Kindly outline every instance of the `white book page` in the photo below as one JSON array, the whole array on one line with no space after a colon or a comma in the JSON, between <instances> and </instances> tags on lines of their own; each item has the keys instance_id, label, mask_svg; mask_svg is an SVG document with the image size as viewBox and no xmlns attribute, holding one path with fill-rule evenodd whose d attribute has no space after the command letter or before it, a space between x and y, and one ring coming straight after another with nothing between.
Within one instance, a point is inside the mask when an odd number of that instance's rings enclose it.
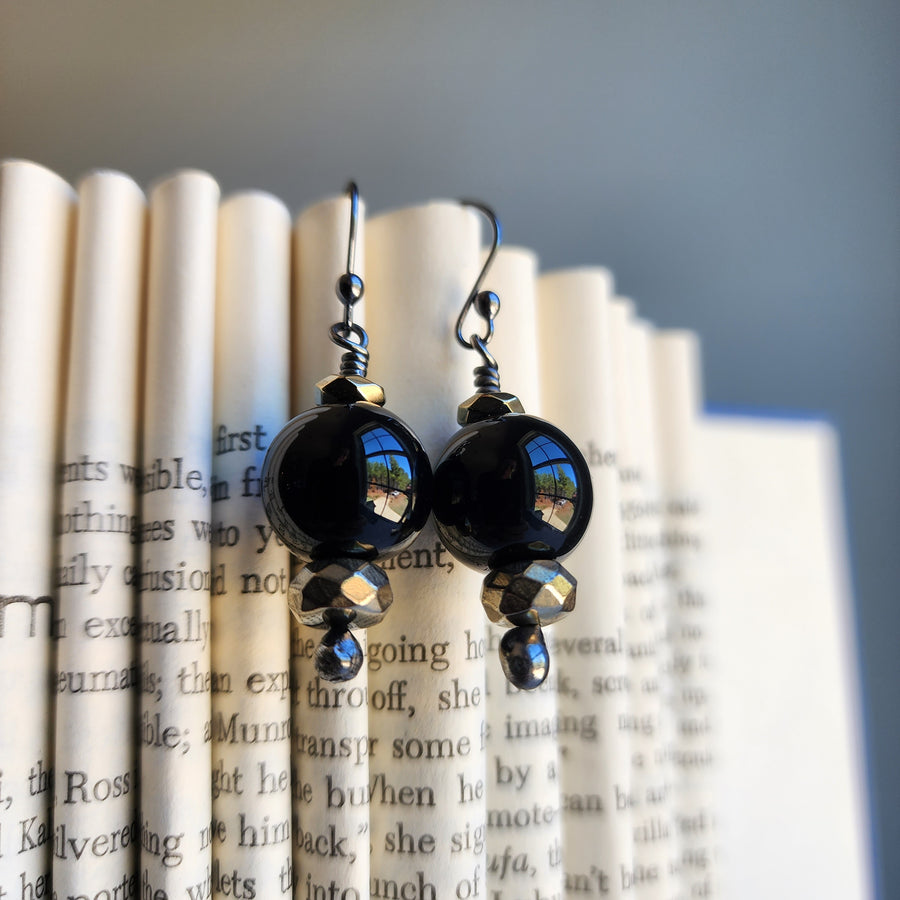
<instances>
[{"instance_id":1,"label":"white book page","mask_svg":"<svg viewBox=\"0 0 900 900\"><path fill-rule=\"evenodd\" d=\"M707 527L716 663L717 704L721 734L716 792L722 848L719 870L723 896L736 899L811 897L839 900L863 900L873 896L868 800L864 770L856 634L840 493L837 442L834 430L826 423L711 416L703 422L701 445Z\"/></svg>"},{"instance_id":2,"label":"white book page","mask_svg":"<svg viewBox=\"0 0 900 900\"><path fill-rule=\"evenodd\" d=\"M293 714L294 824L295 896L300 900L328 895L356 900L369 896L369 799L370 795L368 713L369 690L366 665L352 681L335 685L320 679L314 665L315 649L326 632L293 622L292 626ZM327 199L303 211L295 222L294 336L295 358L292 366L296 414L317 404L316 383L339 371L341 350L328 337L331 325L342 320L343 308L335 292L336 280L346 271L350 218L349 197ZM354 273L365 278L364 244L365 226L364 206L360 201ZM354 307L354 321L364 324L367 304L365 298ZM367 630L355 630L354 635L365 651Z\"/></svg>"},{"instance_id":3,"label":"white book page","mask_svg":"<svg viewBox=\"0 0 900 900\"><path fill-rule=\"evenodd\" d=\"M636 821L635 836L636 846L646 845L649 854L657 854L666 860L667 876L663 881L662 896L681 898L685 897L681 869L680 840L675 818L675 782L674 755L676 726L673 708L672 650L669 619L671 599L671 565L665 546L663 493L661 475L661 457L668 450L658 439L657 396L652 352L655 330L651 324L641 319L631 319L628 325L630 368L632 376L632 412L637 447L640 457L641 511L632 525L626 525L626 552L630 536L640 542L633 548L636 560L643 558L642 573L654 573L648 586L655 605L655 615L648 618L647 625L652 620L657 637L657 685L661 702L654 760L663 789L645 793L646 818Z\"/></svg>"},{"instance_id":4,"label":"white book page","mask_svg":"<svg viewBox=\"0 0 900 900\"><path fill-rule=\"evenodd\" d=\"M499 643L507 628L488 622L486 668L488 738L487 747L488 870L487 891L492 900L502 900L528 896L563 897L563 851L558 744L559 726L555 661L552 656L547 680L535 691L522 691L509 684L499 662ZM538 340L536 258L529 250L501 246L483 285L499 295L501 307L495 323L495 336L489 348L497 359L502 389L518 396L528 414L541 416L540 373L543 366L543 342ZM548 643L557 628L554 624L543 631ZM526 810L532 811L526 826L519 826Z\"/></svg>"},{"instance_id":5,"label":"white book page","mask_svg":"<svg viewBox=\"0 0 900 900\"><path fill-rule=\"evenodd\" d=\"M55 651L50 637L58 575L54 541L57 492L57 454L62 407L60 394L72 244L74 236L74 194L70 186L52 172L29 162L13 161L0 164L0 423L0 548L0 830L0 889L11 897L49 896L53 837L51 813L53 803L52 680Z\"/></svg>"},{"instance_id":6,"label":"white book page","mask_svg":"<svg viewBox=\"0 0 900 900\"><path fill-rule=\"evenodd\" d=\"M684 331L662 331L653 336L651 347L656 403L656 437L663 515L663 545L666 555L666 574L669 593L668 632L671 654L671 698L675 729L671 751L675 789L673 808L682 883L689 898L715 896L714 767L715 680L710 658L714 650L709 627L711 599L705 583L706 558L701 461L699 457L698 433L702 403L699 348L696 334Z\"/></svg>"},{"instance_id":7,"label":"white book page","mask_svg":"<svg viewBox=\"0 0 900 900\"><path fill-rule=\"evenodd\" d=\"M212 895L220 897L279 898L292 891L291 825L289 618L286 595L290 577L289 553L274 540L260 500L260 476L266 449L287 418L289 395L290 216L282 202L266 194L247 193L228 198L219 209L216 315L211 533L213 585L211 606L212 642Z\"/></svg>"},{"instance_id":8,"label":"white book page","mask_svg":"<svg viewBox=\"0 0 900 900\"><path fill-rule=\"evenodd\" d=\"M485 663L485 619L480 602L482 575L455 561L440 543L430 522L411 548L383 564L393 586L394 604L384 621L368 633L372 801L370 897L413 896L425 900L485 896L486 780ZM479 222L474 213L455 203L434 203L389 213L368 221L366 244L367 323L371 340L370 376L386 389L387 406L414 430L434 462L456 428L457 405L474 393L471 372L479 359L455 343L455 322L479 270Z\"/></svg>"},{"instance_id":9,"label":"white book page","mask_svg":"<svg viewBox=\"0 0 900 900\"><path fill-rule=\"evenodd\" d=\"M249 742L255 738L252 728L211 721L210 594L223 588L222 572L212 573L210 557L214 314L218 187L207 174L185 170L158 184L151 190L142 490L142 529L159 539L144 542L136 579L140 597L140 632L143 693L139 726L141 777L140 816L141 846L140 892L154 900L199 900L211 891L211 743L213 738Z\"/></svg>"},{"instance_id":10,"label":"white book page","mask_svg":"<svg viewBox=\"0 0 900 900\"><path fill-rule=\"evenodd\" d=\"M625 634L629 688L627 719L631 742L631 787L629 797L633 818L634 852L633 886L639 897L667 898L674 893L670 871L672 844L670 767L666 758L668 742L665 723L664 692L661 679L665 665L664 580L660 548L661 522L650 417L652 413L646 345L647 336L632 319L630 304L616 300L611 305L611 328L617 433L619 440L620 499L624 547Z\"/></svg>"},{"instance_id":11,"label":"white book page","mask_svg":"<svg viewBox=\"0 0 900 900\"><path fill-rule=\"evenodd\" d=\"M544 416L566 432L581 449L590 467L594 496L591 523L581 544L564 562L577 580L577 609L546 632L556 673L560 716L559 743L563 800L564 854L566 897L589 895L619 897L629 894L633 878L630 791L630 741L628 723L628 689L618 455L612 372L609 312L612 278L606 269L588 268L547 273L539 279L538 323Z\"/></svg>"},{"instance_id":12,"label":"white book page","mask_svg":"<svg viewBox=\"0 0 900 900\"><path fill-rule=\"evenodd\" d=\"M139 462L138 413L146 209L144 194L130 178L115 172L95 172L79 184L79 206L72 306L72 319L58 523L60 565L56 693L54 847L53 886L58 896L137 893L137 852L141 841L137 823L138 773L134 729L141 678L137 657L137 615L133 568L143 546L138 517L137 467Z\"/></svg>"}]
</instances>

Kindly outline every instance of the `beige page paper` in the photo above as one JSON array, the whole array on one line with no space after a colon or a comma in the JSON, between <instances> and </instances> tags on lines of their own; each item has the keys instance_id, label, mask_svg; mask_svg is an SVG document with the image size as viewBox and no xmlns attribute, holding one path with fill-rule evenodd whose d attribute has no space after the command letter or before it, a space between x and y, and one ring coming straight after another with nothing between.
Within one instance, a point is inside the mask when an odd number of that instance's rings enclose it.
<instances>
[{"instance_id":1,"label":"beige page paper","mask_svg":"<svg viewBox=\"0 0 900 900\"><path fill-rule=\"evenodd\" d=\"M49 896L53 839L51 812L53 803L52 682L54 651L51 634L56 588L60 579L54 542L57 489L57 453L61 415L60 378L65 357L63 344L68 298L74 199L73 189L52 172L32 163L12 161L0 164L0 421L6 424L0 432L0 722L0 888L11 897L34 898Z\"/></svg>"},{"instance_id":2,"label":"beige page paper","mask_svg":"<svg viewBox=\"0 0 900 900\"><path fill-rule=\"evenodd\" d=\"M366 665L350 683L333 684L319 679L314 664L315 649L325 632L292 622L293 724L295 897L299 900L330 896L352 900L369 897L369 752L372 745L368 733L369 690ZM330 325L342 320L343 308L334 289L339 276L346 271L350 218L350 198L327 199L305 210L296 220L294 232L295 261L294 300L294 413L298 413L317 404L315 383L339 371L341 350L329 340ZM360 202L354 272L364 278L364 207ZM365 297L354 309L354 321L364 325L367 305ZM367 630L358 630L353 633L365 651Z\"/></svg>"},{"instance_id":3,"label":"beige page paper","mask_svg":"<svg viewBox=\"0 0 900 900\"><path fill-rule=\"evenodd\" d=\"M577 580L577 609L548 631L553 663L557 668L560 714L559 744L561 757L566 897L589 895L620 897L629 892L633 876L631 831L629 733L627 713L628 677L626 651L618 448L614 405L609 314L612 278L609 272L596 267L548 273L539 279L539 326L544 414L574 439L590 466L594 495L592 521L580 546L564 562Z\"/></svg>"},{"instance_id":4,"label":"beige page paper","mask_svg":"<svg viewBox=\"0 0 900 900\"><path fill-rule=\"evenodd\" d=\"M480 602L481 576L451 558L429 523L412 547L385 564L396 597L388 617L368 635L372 799L370 897L411 896L428 900L485 896L486 785L485 626ZM439 202L386 214L369 221L366 240L368 319L372 356L370 374L386 391L387 407L401 417L417 434L434 462L454 430L457 405L473 393L470 371L478 361L454 342L455 322L479 269L479 224L475 214L455 203Z\"/></svg>"},{"instance_id":5,"label":"beige page paper","mask_svg":"<svg viewBox=\"0 0 900 900\"><path fill-rule=\"evenodd\" d=\"M642 343L648 338L632 318L630 304L614 300L611 306L612 357L615 386L614 398L619 439L622 530L624 539L624 579L629 690L627 722L630 730L632 771L628 803L633 807L634 863L632 886L639 897L666 899L673 895L670 874L672 826L670 820L672 789L668 774L662 677L665 657L664 576L660 544L661 523L650 418L652 411L648 395L649 373Z\"/></svg>"},{"instance_id":6,"label":"beige page paper","mask_svg":"<svg viewBox=\"0 0 900 900\"><path fill-rule=\"evenodd\" d=\"M212 565L215 580L211 604L212 648L212 846L211 889L213 896L276 900L292 891L291 828L289 617L286 598L290 567L288 552L274 540L260 500L260 472L267 447L287 418L289 387L290 215L282 202L264 193L245 193L228 198L219 209L214 381L213 474L210 488Z\"/></svg>"},{"instance_id":7,"label":"beige page paper","mask_svg":"<svg viewBox=\"0 0 900 900\"><path fill-rule=\"evenodd\" d=\"M856 636L840 490L838 445L835 430L824 422L707 416L702 425L701 442L711 590L716 602L711 608L715 642L719 751L715 774L719 832L723 849L718 867L723 896L736 899L814 897L829 900L867 900L875 896L868 796L866 784Z\"/></svg>"},{"instance_id":8,"label":"beige page paper","mask_svg":"<svg viewBox=\"0 0 900 900\"><path fill-rule=\"evenodd\" d=\"M225 590L222 564L213 572L210 557L214 311L217 224L219 188L205 172L183 171L156 185L151 192L142 490L142 529L155 538L144 543L135 581L140 595L140 630L143 691L139 727L141 750L140 830L141 834L141 895L152 900L199 900L210 895L213 828L211 809L211 743L226 736L211 717L210 596ZM253 733L239 722L234 739L246 741Z\"/></svg>"},{"instance_id":9,"label":"beige page paper","mask_svg":"<svg viewBox=\"0 0 900 900\"><path fill-rule=\"evenodd\" d=\"M558 745L559 718L558 714L556 661L551 654L550 672L544 684L534 691L519 691L507 681L500 666L498 648L506 628L487 622L488 649L486 664L488 734L487 753L488 861L487 895L494 900L513 900L520 897L562 898L563 856ZM483 287L498 294L501 304L490 349L498 361L502 389L518 396L528 414L541 416L540 391L545 349L536 318L537 292L537 258L525 249L500 247ZM545 640L552 641L557 625L545 629Z\"/></svg>"},{"instance_id":10,"label":"beige page paper","mask_svg":"<svg viewBox=\"0 0 900 900\"><path fill-rule=\"evenodd\" d=\"M80 182L66 414L58 522L60 568L56 690L54 892L61 897L117 895L121 900L137 895L137 852L141 841L137 821L138 774L134 727L141 681L138 659L136 593L132 574L143 547L144 531L139 527L137 477L139 458L138 429L146 207L143 193L131 179L116 172L96 172Z\"/></svg>"},{"instance_id":11,"label":"beige page paper","mask_svg":"<svg viewBox=\"0 0 900 900\"><path fill-rule=\"evenodd\" d=\"M681 876L687 897L713 897L715 892L714 767L715 687L710 657L714 649L710 632L709 593L705 584L704 512L700 499L703 475L698 442L702 401L699 347L696 335L686 331L662 331L653 336L651 347L656 403L656 434L664 525L663 544L667 560L667 579L670 593L668 627L671 656L671 694L675 730L671 752L675 787L674 820L679 847Z\"/></svg>"}]
</instances>

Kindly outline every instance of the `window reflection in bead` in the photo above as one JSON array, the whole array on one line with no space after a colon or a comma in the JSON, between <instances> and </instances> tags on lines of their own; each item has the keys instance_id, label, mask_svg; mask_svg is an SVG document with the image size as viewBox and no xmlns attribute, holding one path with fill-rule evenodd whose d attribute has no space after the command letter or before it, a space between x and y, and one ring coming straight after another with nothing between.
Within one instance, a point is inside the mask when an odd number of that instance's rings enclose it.
<instances>
[{"instance_id":1,"label":"window reflection in bead","mask_svg":"<svg viewBox=\"0 0 900 900\"><path fill-rule=\"evenodd\" d=\"M577 488L578 478L572 465L571 456L550 438L543 435L536 435L523 445L532 465L534 484L534 509L541 517L544 523L562 532L566 530L574 513L574 504L577 499Z\"/></svg>"},{"instance_id":2,"label":"window reflection in bead","mask_svg":"<svg viewBox=\"0 0 900 900\"><path fill-rule=\"evenodd\" d=\"M267 514L276 533L291 551L305 560L347 556L374 560L400 551L413 540L427 519L431 472L426 454L412 432L389 412L371 404L327 405L311 409L290 421L273 441L264 464L262 494Z\"/></svg>"},{"instance_id":3,"label":"window reflection in bead","mask_svg":"<svg viewBox=\"0 0 900 900\"><path fill-rule=\"evenodd\" d=\"M409 515L412 478L407 451L390 431L380 426L374 426L369 430L360 434L366 459L367 483L366 506L381 518L401 524Z\"/></svg>"},{"instance_id":4,"label":"window reflection in bead","mask_svg":"<svg viewBox=\"0 0 900 900\"><path fill-rule=\"evenodd\" d=\"M435 470L434 511L440 537L453 554L475 568L490 568L521 559L550 559L564 556L575 547L588 525L592 500L589 471L581 454L568 437L556 427L528 414L511 414L465 426L450 440Z\"/></svg>"}]
</instances>

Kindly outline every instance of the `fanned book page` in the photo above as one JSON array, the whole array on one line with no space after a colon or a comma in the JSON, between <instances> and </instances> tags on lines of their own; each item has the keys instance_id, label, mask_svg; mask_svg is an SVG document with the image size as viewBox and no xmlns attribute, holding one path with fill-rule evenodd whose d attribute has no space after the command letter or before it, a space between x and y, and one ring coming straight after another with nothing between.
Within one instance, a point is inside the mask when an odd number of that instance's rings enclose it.
<instances>
[{"instance_id":1,"label":"fanned book page","mask_svg":"<svg viewBox=\"0 0 900 900\"><path fill-rule=\"evenodd\" d=\"M715 673L710 659L715 649L710 631L710 593L706 585L707 549L704 530L705 512L701 499L703 475L699 439L701 401L699 345L695 334L684 331L665 331L656 333L650 347L656 397L656 438L660 477L663 523L663 547L666 557L666 579L669 592L667 641L671 652L671 701L675 729L669 754L673 767L674 796L673 805L681 879L688 897L712 897L716 895L715 773Z\"/></svg>"},{"instance_id":2,"label":"fanned book page","mask_svg":"<svg viewBox=\"0 0 900 900\"><path fill-rule=\"evenodd\" d=\"M212 896L272 900L292 893L291 824L289 617L286 599L290 567L287 551L274 539L260 502L261 467L267 447L287 418L289 386L290 215L280 200L265 194L249 193L229 197L219 208L216 299L213 455L209 536L214 583L211 601L212 824L210 830L212 857L209 883L199 899Z\"/></svg>"},{"instance_id":3,"label":"fanned book page","mask_svg":"<svg viewBox=\"0 0 900 900\"><path fill-rule=\"evenodd\" d=\"M824 422L715 415L702 422L700 441L710 566L708 584L717 601L711 608L720 734L715 786L722 851L719 868L722 896L742 900L814 897L835 900L868 900L874 896L868 801L864 770L857 648L839 482L838 444L833 428Z\"/></svg>"},{"instance_id":4,"label":"fanned book page","mask_svg":"<svg viewBox=\"0 0 900 900\"><path fill-rule=\"evenodd\" d=\"M139 390L146 207L143 194L132 180L116 172L96 172L80 183L77 237L58 527L61 578L57 589L58 609L57 650L55 758L56 785L53 885L58 896L137 895L136 865L141 836L137 825L138 771L134 732L141 678L137 656L135 562L143 548L145 535L138 522L137 467L139 463Z\"/></svg>"},{"instance_id":5,"label":"fanned book page","mask_svg":"<svg viewBox=\"0 0 900 900\"><path fill-rule=\"evenodd\" d=\"M215 277L219 189L207 173L185 171L159 183L150 193L147 338L142 471L142 531L159 539L144 542L136 579L140 600L140 635L143 690L139 731L141 748L140 877L142 895L161 900L192 900L209 895L212 857L211 745L219 724L211 719L210 596L225 589L221 571L211 571L213 366ZM244 743L255 739L256 732L250 723L236 723L233 734L224 719L225 737Z\"/></svg>"},{"instance_id":6,"label":"fanned book page","mask_svg":"<svg viewBox=\"0 0 900 900\"><path fill-rule=\"evenodd\" d=\"M631 748L631 787L624 802L632 808L633 826L634 866L631 884L638 896L663 900L676 895L675 874L670 871L673 856L671 814L672 793L664 696L662 681L665 657L664 588L660 542L661 522L650 418L652 414L645 334L633 319L631 304L618 300L611 303L611 354L615 387L614 402L619 449L620 502L624 557L625 637L629 694L627 721Z\"/></svg>"},{"instance_id":7,"label":"fanned book page","mask_svg":"<svg viewBox=\"0 0 900 900\"><path fill-rule=\"evenodd\" d=\"M577 580L576 609L548 631L558 693L565 883L566 897L589 895L619 897L629 894L633 880L628 701L628 690L619 476L609 315L612 277L605 269L589 268L546 273L539 280L538 324L540 336L543 414L576 440L590 467L594 496L592 520L582 543L564 562Z\"/></svg>"},{"instance_id":8,"label":"fanned book page","mask_svg":"<svg viewBox=\"0 0 900 900\"><path fill-rule=\"evenodd\" d=\"M560 760L558 752L558 736L562 722L558 712L556 660L551 656L548 679L535 691L518 690L506 678L499 662L499 643L508 628L488 622L486 668L488 740L487 745L487 891L492 900L512 900L519 897L561 898L563 889L563 837L560 810ZM518 396L528 414L541 415L541 371L545 362L538 339L536 257L528 250L500 247L484 285L499 296L501 304L490 349L498 363L502 389ZM550 517L557 511L552 503L543 502L541 514ZM556 624L544 630L546 640L552 640Z\"/></svg>"},{"instance_id":9,"label":"fanned book page","mask_svg":"<svg viewBox=\"0 0 900 900\"><path fill-rule=\"evenodd\" d=\"M74 192L54 173L32 163L12 161L0 164L0 423L0 553L0 783L0 890L11 897L49 896L54 832L51 821L53 801L53 647L51 636L53 601L58 583L69 575L58 567L54 544L57 489L57 450L62 407L60 394L74 221ZM76 462L74 478L82 471Z\"/></svg>"},{"instance_id":10,"label":"fanned book page","mask_svg":"<svg viewBox=\"0 0 900 900\"><path fill-rule=\"evenodd\" d=\"M646 565L642 574L651 578L656 614L652 621L657 646L656 681L660 704L654 761L659 773L662 790L648 791L644 798L648 807L646 818L635 827L635 846L653 847L665 861L659 865L666 870L664 896L680 900L685 896L681 868L681 842L675 819L675 781L674 756L676 725L673 711L672 648L670 631L671 599L671 562L666 552L664 538L663 491L660 467L657 410L659 399L656 393L652 352L655 328L645 320L636 319L629 322L628 333L632 380L632 412L640 458L639 468L642 488L642 507L632 529L626 525L626 555L630 539L634 539L636 553L642 554ZM629 514L623 505L623 520L627 522Z\"/></svg>"},{"instance_id":11,"label":"fanned book page","mask_svg":"<svg viewBox=\"0 0 900 900\"><path fill-rule=\"evenodd\" d=\"M334 684L320 678L315 666L316 648L325 632L292 622L293 721L292 752L294 791L294 828L293 843L295 896L300 900L332 896L355 900L369 896L369 813L371 793L379 786L371 783L369 753L376 748L369 736L369 685L366 665L349 683ZM294 414L310 408L317 403L316 383L339 371L341 351L328 339L332 324L342 321L343 309L334 289L339 276L346 271L351 212L350 198L344 197L324 200L305 210L295 221L294 336ZM360 203L354 273L364 278L365 216ZM354 321L365 323L366 300L354 309ZM365 648L368 629L354 632ZM369 655L369 665L378 665Z\"/></svg>"},{"instance_id":12,"label":"fanned book page","mask_svg":"<svg viewBox=\"0 0 900 900\"><path fill-rule=\"evenodd\" d=\"M452 559L429 523L414 544L385 564L394 592L394 603L385 620L368 634L370 709L371 844L370 898L405 896L427 899L485 896L486 784L485 657L486 645L480 574ZM368 221L366 243L367 324L371 341L370 376L385 388L387 403L417 434L434 461L455 429L456 406L474 392L471 380L472 359L453 339L455 322L479 269L479 239L476 215L455 203L434 203L390 213Z\"/></svg>"}]
</instances>

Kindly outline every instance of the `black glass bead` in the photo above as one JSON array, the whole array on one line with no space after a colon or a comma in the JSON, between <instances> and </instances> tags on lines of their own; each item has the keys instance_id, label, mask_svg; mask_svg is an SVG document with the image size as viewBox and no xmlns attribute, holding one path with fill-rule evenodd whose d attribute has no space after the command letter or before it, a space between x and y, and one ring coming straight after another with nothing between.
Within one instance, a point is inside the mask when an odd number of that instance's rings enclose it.
<instances>
[{"instance_id":1,"label":"black glass bead","mask_svg":"<svg viewBox=\"0 0 900 900\"><path fill-rule=\"evenodd\" d=\"M440 538L448 549L469 566L479 569L496 568L520 560L553 559L565 556L576 546L588 526L592 505L592 489L588 466L578 448L560 429L538 418L524 414L510 414L464 426L448 443L435 469L433 509Z\"/></svg>"},{"instance_id":2,"label":"black glass bead","mask_svg":"<svg viewBox=\"0 0 900 900\"><path fill-rule=\"evenodd\" d=\"M534 690L543 683L549 672L549 653L544 640L541 628L536 625L515 627L506 632L501 639L499 650L502 668L508 680L516 687L522 690Z\"/></svg>"},{"instance_id":3,"label":"black glass bead","mask_svg":"<svg viewBox=\"0 0 900 900\"><path fill-rule=\"evenodd\" d=\"M374 404L361 402L344 405L324 405L309 409L289 422L273 440L264 462L262 474L262 497L267 515L276 534L293 553L306 560L345 557L376 559L398 552L411 543L427 521L433 475L426 453L410 429L395 415Z\"/></svg>"}]
</instances>

